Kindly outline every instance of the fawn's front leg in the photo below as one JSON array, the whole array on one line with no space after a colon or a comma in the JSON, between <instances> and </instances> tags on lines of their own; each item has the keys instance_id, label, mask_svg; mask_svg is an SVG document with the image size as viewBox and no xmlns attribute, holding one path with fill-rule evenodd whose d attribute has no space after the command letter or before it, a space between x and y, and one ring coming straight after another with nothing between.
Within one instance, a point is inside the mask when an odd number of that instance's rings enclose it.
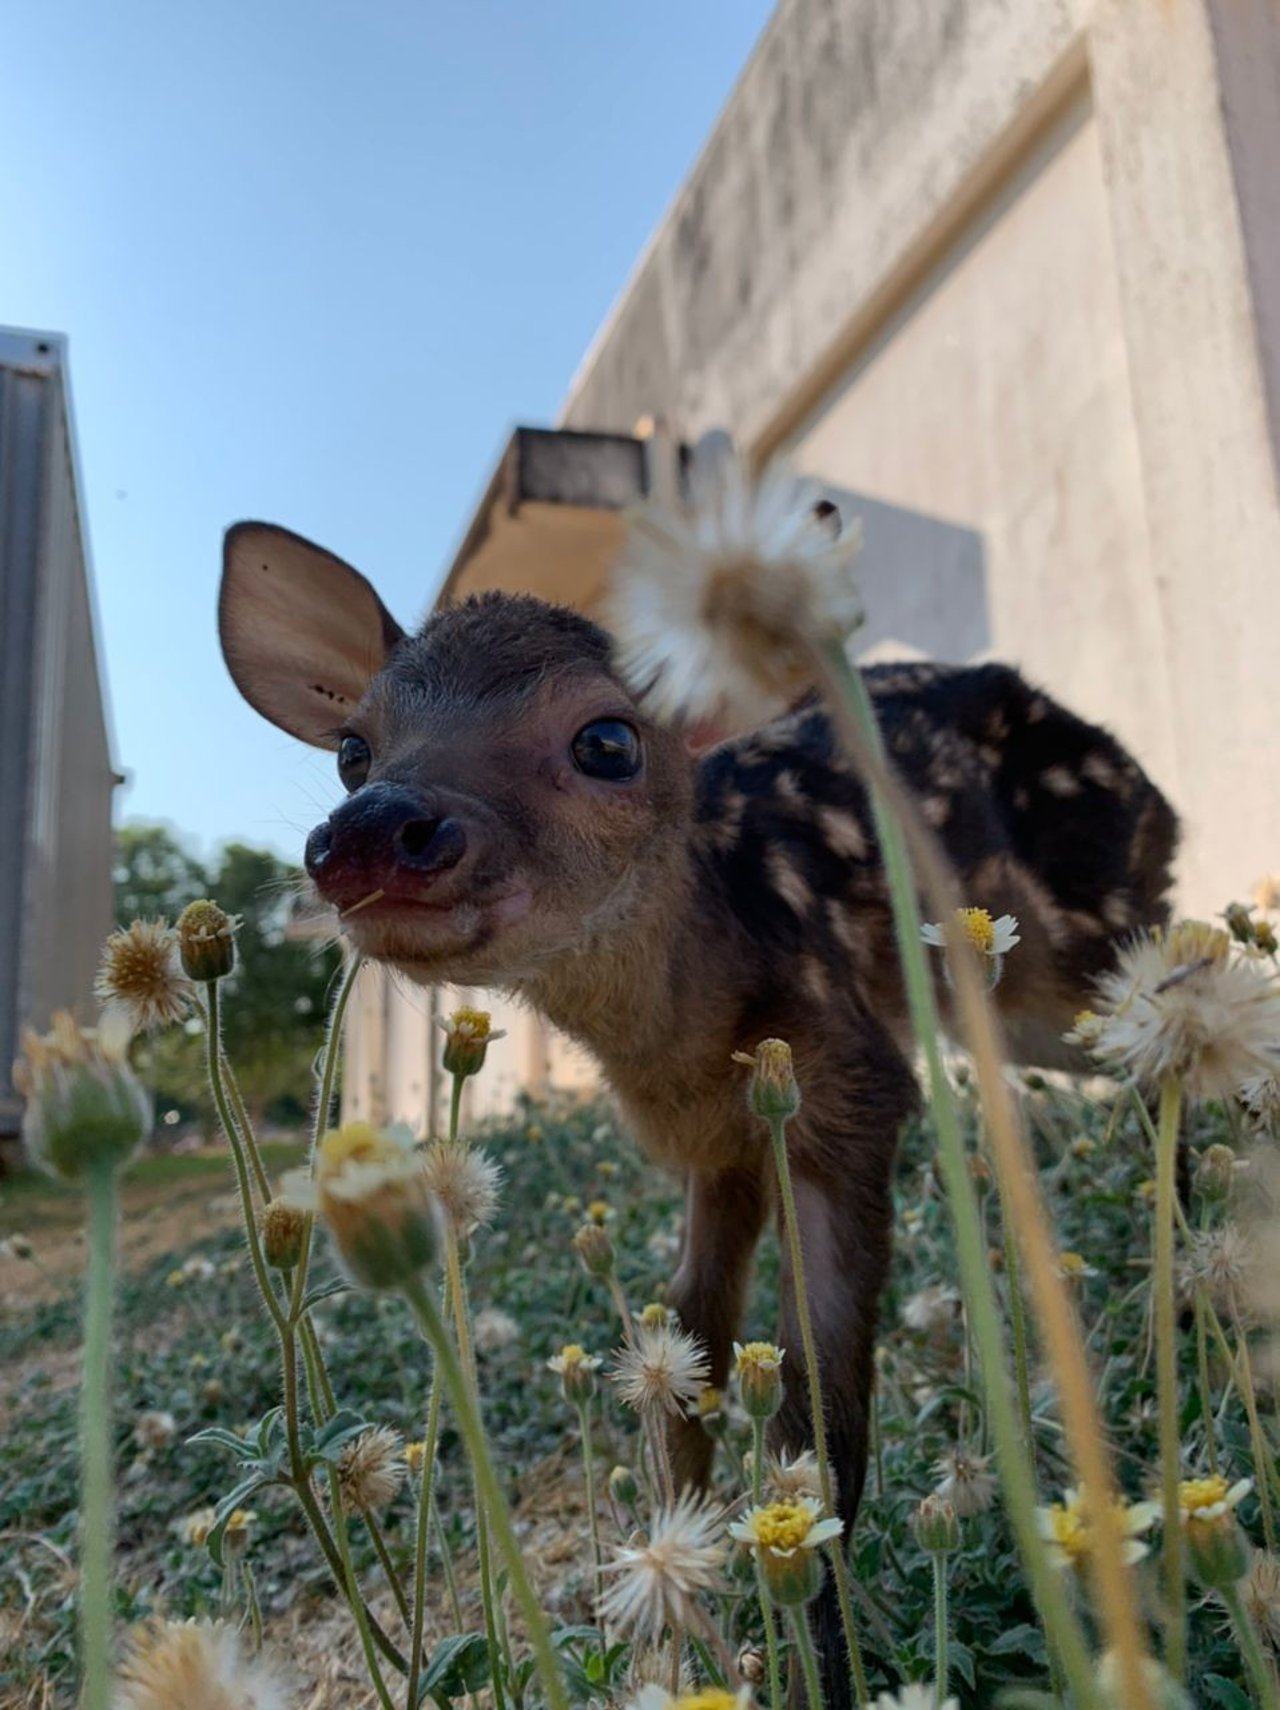
<instances>
[{"instance_id":1,"label":"fawn's front leg","mask_svg":"<svg viewBox=\"0 0 1280 1710\"><path fill-rule=\"evenodd\" d=\"M668 1304L677 1311L682 1327L705 1343L711 1371L710 1383L722 1389L727 1384L733 1341L741 1320L753 1254L768 1211L768 1191L760 1170L744 1167L709 1173L691 1173L687 1179L685 1224L680 1265L668 1291ZM714 1444L697 1419L680 1419L671 1426L670 1440L677 1485L705 1486L710 1477Z\"/></svg>"}]
</instances>

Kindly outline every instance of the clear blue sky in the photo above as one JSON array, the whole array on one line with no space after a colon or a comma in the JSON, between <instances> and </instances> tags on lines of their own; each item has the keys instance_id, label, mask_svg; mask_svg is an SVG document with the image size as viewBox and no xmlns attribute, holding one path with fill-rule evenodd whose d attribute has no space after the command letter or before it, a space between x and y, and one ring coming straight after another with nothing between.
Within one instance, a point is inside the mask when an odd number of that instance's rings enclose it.
<instances>
[{"instance_id":1,"label":"clear blue sky","mask_svg":"<svg viewBox=\"0 0 1280 1710\"><path fill-rule=\"evenodd\" d=\"M462 0L225 0L201 6L152 0L22 0L6 9L0 63L0 323L66 332L118 762L131 775L117 814L169 820L204 846L235 835L296 855L305 830L337 796L330 760L268 728L239 701L217 654L214 613L221 529L239 516L275 519L331 547L369 572L402 622L420 615L512 423L551 421L583 352L702 145L771 8L770 0Z\"/></svg>"}]
</instances>

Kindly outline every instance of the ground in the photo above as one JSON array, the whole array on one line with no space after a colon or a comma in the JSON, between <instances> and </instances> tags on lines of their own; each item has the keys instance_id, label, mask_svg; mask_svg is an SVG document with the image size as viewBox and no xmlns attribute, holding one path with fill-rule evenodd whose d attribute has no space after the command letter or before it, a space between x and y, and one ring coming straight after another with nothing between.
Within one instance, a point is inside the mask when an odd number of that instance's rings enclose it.
<instances>
[{"instance_id":1,"label":"ground","mask_svg":"<svg viewBox=\"0 0 1280 1710\"><path fill-rule=\"evenodd\" d=\"M579 1699L620 1686L590 1635L590 1565L578 1430L544 1361L569 1339L605 1355L619 1338L607 1294L582 1273L569 1242L589 1203L605 1200L622 1282L633 1308L659 1296L673 1264L680 1201L675 1183L642 1167L601 1105L532 1109L479 1137L506 1172L503 1206L495 1228L478 1238L468 1281L475 1310L487 1313L479 1360L488 1432L544 1605L583 1660ZM122 1627L158 1612L180 1617L217 1612L222 1577L207 1553L182 1540L182 1519L230 1490L234 1469L226 1451L187 1439L210 1425L243 1431L277 1402L278 1361L244 1255L228 1158L218 1150L195 1158L153 1158L136 1167L124 1190L114 1383L119 1504L117 1613ZM71 1705L79 1288L83 1251L79 1197L30 1177L0 1184L0 1236L26 1235L33 1257L0 1257L0 1414L7 1434L0 1511L0 1708ZM853 1552L860 1617L874 1685L927 1675L931 1664L931 1568L910 1531L912 1508L936 1483L935 1460L958 1442L986 1449L981 1403L954 1297L937 1293L955 1280L948 1218L925 1129L908 1135L899 1169L896 1274L882 1315L878 1443ZM1145 1305L1148 1151L1130 1104L1034 1080L1021 1093L1063 1243L1085 1257L1079 1303L1128 1494L1144 1494L1157 1461ZM248 1553L269 1644L289 1668L291 1707L354 1710L372 1702L349 1621L286 1489L260 1490ZM967 1707L992 1703L1000 1683L1043 1680L1044 1647L998 1505L964 1523L961 1551L951 1560L953 1689ZM399 1299L344 1291L315 1309L339 1402L412 1438L421 1436L431 1362ZM445 1428L438 1488L466 1631L479 1630L470 1490L459 1440ZM1198 1603L1192 1627L1198 1703L1239 1706L1238 1667L1211 1607ZM1034 1384L1040 1481L1047 1497L1069 1482L1049 1383ZM612 1465L635 1459L633 1419L608 1396L596 1421L595 1462L601 1487ZM383 1514L391 1556L402 1573L411 1561L414 1504L405 1488ZM733 1410L718 1475L725 1502L740 1499L744 1420ZM360 1571L372 1605L391 1632L397 1617L363 1532L355 1530ZM746 1329L767 1336L772 1325L775 1254L767 1242ZM459 1630L435 1556L427 1610L433 1644ZM733 1644L755 1636L755 1602L730 1586L719 1608ZM1220 1437L1234 1471L1250 1471L1242 1419L1226 1407ZM173 1415L173 1435L144 1447L138 1420L154 1410ZM602 1497L599 1509L607 1554L626 1532ZM1200 1425L1191 1383L1184 1424L1193 1465ZM272 1149L272 1174L301 1154L299 1144ZM993 1254L998 1246L998 1213L990 1193L985 1202Z\"/></svg>"}]
</instances>

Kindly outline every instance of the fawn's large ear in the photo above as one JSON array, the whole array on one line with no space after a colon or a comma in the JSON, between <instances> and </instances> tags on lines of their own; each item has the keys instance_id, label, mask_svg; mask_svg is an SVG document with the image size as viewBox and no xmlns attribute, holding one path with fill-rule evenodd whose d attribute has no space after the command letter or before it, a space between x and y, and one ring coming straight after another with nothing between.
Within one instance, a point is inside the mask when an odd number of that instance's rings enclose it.
<instances>
[{"instance_id":1,"label":"fawn's large ear","mask_svg":"<svg viewBox=\"0 0 1280 1710\"><path fill-rule=\"evenodd\" d=\"M403 633L363 575L332 554L283 528L259 522L241 522L228 529L224 538L223 572L219 600L219 632L224 659L240 693L262 716L305 742L324 748L337 747L336 729L359 700Z\"/></svg>"}]
</instances>

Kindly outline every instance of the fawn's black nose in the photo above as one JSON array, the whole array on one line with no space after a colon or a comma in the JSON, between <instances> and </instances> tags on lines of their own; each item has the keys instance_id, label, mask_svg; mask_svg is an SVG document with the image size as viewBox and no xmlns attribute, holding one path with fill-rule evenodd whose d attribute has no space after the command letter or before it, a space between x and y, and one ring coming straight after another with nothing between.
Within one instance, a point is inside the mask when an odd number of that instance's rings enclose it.
<instances>
[{"instance_id":1,"label":"fawn's black nose","mask_svg":"<svg viewBox=\"0 0 1280 1710\"><path fill-rule=\"evenodd\" d=\"M398 785L380 780L357 790L307 837L304 860L307 872L328 900L343 903L376 887L393 888L398 877L420 884L459 865L467 850L466 830L458 819L433 811L430 802Z\"/></svg>"}]
</instances>

